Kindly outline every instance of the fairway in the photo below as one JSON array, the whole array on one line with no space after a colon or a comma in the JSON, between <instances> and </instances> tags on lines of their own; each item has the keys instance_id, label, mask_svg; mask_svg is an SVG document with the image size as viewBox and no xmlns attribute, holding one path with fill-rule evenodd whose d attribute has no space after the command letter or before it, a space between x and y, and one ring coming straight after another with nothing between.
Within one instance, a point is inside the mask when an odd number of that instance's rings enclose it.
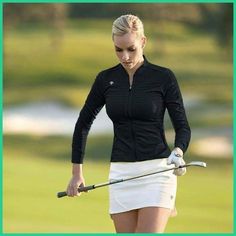
<instances>
[{"instance_id":1,"label":"fairway","mask_svg":"<svg viewBox=\"0 0 236 236\"><path fill-rule=\"evenodd\" d=\"M69 148L70 138L60 138L48 137L44 139L40 138L15 136L5 136L4 161L4 183L3 196L4 200L3 219L4 233L109 233L114 232L113 225L108 213L108 188L106 187L94 190L87 193L83 193L79 198L67 198L57 199L56 192L65 190L67 184L70 178L71 168L69 153ZM219 159L200 159L208 163L208 168L203 168L189 167L185 176L177 178L179 183L176 204L178 212L178 216L170 219L166 232L171 233L231 233L233 229L233 198L232 161ZM88 151L92 156L87 156L84 165L84 174L87 185L99 183L107 181L109 166L109 161L102 160L102 154L109 156L109 150L102 152L97 155L91 154L96 152L93 143L99 142L101 148L107 145L108 137L99 136L90 138ZM59 158L60 148L68 149L68 153L63 158ZM10 148L11 143L15 143L16 150ZM188 160L194 160L194 157L188 157ZM39 150L44 145L45 150ZM49 150L48 155L46 150Z\"/></svg>"},{"instance_id":2,"label":"fairway","mask_svg":"<svg viewBox=\"0 0 236 236\"><path fill-rule=\"evenodd\" d=\"M145 24L145 30L148 41L144 54L151 63L170 68L174 71L181 89L192 134L190 146L184 157L185 161L202 161L207 163L207 168L188 167L186 176L178 177L178 187L176 205L178 216L170 219L166 229L166 233L233 233L233 163L231 150L232 146L233 101L233 70L231 50L218 42L212 32L208 32L200 27L173 21L156 22L147 20ZM64 191L71 177L71 136L44 136L9 134L4 131L3 144L3 233L115 233L113 224L108 213L108 187L101 188L82 194L77 198L56 198L57 192ZM53 102L78 109L78 115L97 73L118 63L111 38L111 19L69 19L61 37L54 45L55 36L47 25L30 23L4 30L4 97L3 102L4 110L36 102L48 103ZM108 181L109 163L113 137L108 134L88 137L84 166L84 175L87 185L102 183ZM167 119L164 124L168 143L172 149L174 138L172 123ZM224 140L230 152L217 152ZM19 124L13 121L11 126L18 128ZM213 152L208 155L206 146ZM45 124L46 128L50 129L49 125ZM37 127L37 121L33 121Z\"/></svg>"}]
</instances>

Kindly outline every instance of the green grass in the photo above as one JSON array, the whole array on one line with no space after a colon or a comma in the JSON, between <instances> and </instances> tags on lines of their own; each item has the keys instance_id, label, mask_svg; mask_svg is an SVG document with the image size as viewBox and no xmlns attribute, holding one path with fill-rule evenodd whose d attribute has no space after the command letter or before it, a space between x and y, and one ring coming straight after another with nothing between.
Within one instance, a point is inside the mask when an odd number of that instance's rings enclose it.
<instances>
[{"instance_id":1,"label":"green grass","mask_svg":"<svg viewBox=\"0 0 236 236\"><path fill-rule=\"evenodd\" d=\"M79 21L72 21L68 22L64 30L58 35L48 27L40 25L26 25L13 29L9 29L4 32L4 106L12 105L29 101L41 101L54 99L72 106L81 106L95 77L99 71L112 66L118 63L117 59L115 55L111 38L111 24L112 20L80 19ZM169 67L176 73L179 82L184 93L191 92L195 94L205 94L207 100L225 103L232 103L232 61L230 55L227 55L222 46L218 44L212 34L207 34L198 29L178 23L162 22L157 23L146 21L145 26L148 41L145 51L146 56L152 62L164 66Z\"/></svg>"},{"instance_id":2,"label":"green grass","mask_svg":"<svg viewBox=\"0 0 236 236\"><path fill-rule=\"evenodd\" d=\"M15 135L4 135L4 141L3 180L4 184L3 195L3 229L5 233L63 233L114 232L113 226L108 213L108 189L104 188L95 190L74 199L56 199L56 192L64 190L70 178L71 168L70 160L71 146L71 138L51 136L46 137ZM97 73L102 70L118 63L114 51L110 34L111 20L80 19L79 21L68 22L59 39L49 27L33 25L26 25L13 29L4 32L4 84L3 99L4 107L31 102L44 101L56 101L71 106L82 106L91 85ZM178 23L159 22L158 24L146 21L145 26L148 42L144 53L151 62L171 68L177 76L183 96L191 95L199 97L202 102L197 106L189 107L187 111L189 120L193 129L197 127L209 129L216 127L232 127L232 101L233 97L232 84L233 70L231 56L217 43L212 34L207 34L200 30ZM185 159L190 160L199 159L208 163L208 169L193 168L189 169L187 175L179 178L177 202L178 217L170 219L167 229L167 233L231 233L233 229L233 168L231 159L208 159L204 157L194 157L190 148ZM107 180L112 140L112 136L93 136L88 139L84 171L87 184L99 183Z\"/></svg>"},{"instance_id":3,"label":"green grass","mask_svg":"<svg viewBox=\"0 0 236 236\"><path fill-rule=\"evenodd\" d=\"M107 192L107 188L102 191L92 192L88 195L83 194L80 199L71 199L67 198L61 199L56 199L56 193L65 189L70 177L71 170L71 166L69 162L65 163L43 159L26 157L19 155L16 158L12 157L10 161L5 161L4 167L5 171L4 177L6 180L4 190L4 211L3 228L4 232L12 233L43 232L41 233L52 232L60 233L63 232L112 232L112 225L106 213L108 209ZM108 171L107 165L88 163L85 169L85 174L87 182L100 181L107 179L106 174Z\"/></svg>"},{"instance_id":4,"label":"green grass","mask_svg":"<svg viewBox=\"0 0 236 236\"><path fill-rule=\"evenodd\" d=\"M114 232L113 225L108 213L108 191L106 187L85 193L78 198L70 198L56 199L56 193L65 189L71 175L70 152L70 138L62 137L37 137L4 135L4 140L3 181L4 185L3 192L3 233L109 233ZM233 192L232 159L207 159L202 156L201 161L206 161L209 166L205 169L192 167L184 177L178 178L178 191L176 203L178 216L170 219L166 232L171 233L233 233ZM110 136L91 136L88 141L86 158L84 165L84 176L88 185L107 181L109 169L109 157L112 141ZM190 161L195 159L190 154L185 158Z\"/></svg>"}]
</instances>

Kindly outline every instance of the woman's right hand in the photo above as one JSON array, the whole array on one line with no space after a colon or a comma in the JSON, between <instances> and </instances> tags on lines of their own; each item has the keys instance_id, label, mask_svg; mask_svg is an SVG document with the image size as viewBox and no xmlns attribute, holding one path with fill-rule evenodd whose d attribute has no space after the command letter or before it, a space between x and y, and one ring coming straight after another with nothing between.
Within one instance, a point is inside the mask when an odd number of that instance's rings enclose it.
<instances>
[{"instance_id":1,"label":"woman's right hand","mask_svg":"<svg viewBox=\"0 0 236 236\"><path fill-rule=\"evenodd\" d=\"M85 182L83 176L81 176L73 175L68 185L67 189L66 193L67 191L67 196L72 197L81 195L80 194L78 190L79 187L83 187L85 186Z\"/></svg>"},{"instance_id":2,"label":"woman's right hand","mask_svg":"<svg viewBox=\"0 0 236 236\"><path fill-rule=\"evenodd\" d=\"M73 164L72 173L72 177L70 181L69 182L67 189L67 195L70 197L78 196L81 194L78 191L79 186L80 187L84 187L85 185L85 181L82 172L82 164Z\"/></svg>"}]
</instances>

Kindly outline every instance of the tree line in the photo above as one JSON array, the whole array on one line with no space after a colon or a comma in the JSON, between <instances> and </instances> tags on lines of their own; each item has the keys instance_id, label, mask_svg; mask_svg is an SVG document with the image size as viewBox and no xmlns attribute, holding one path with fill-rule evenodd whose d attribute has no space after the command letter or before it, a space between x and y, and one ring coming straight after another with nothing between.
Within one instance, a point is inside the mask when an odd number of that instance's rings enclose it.
<instances>
[{"instance_id":1,"label":"tree line","mask_svg":"<svg viewBox=\"0 0 236 236\"><path fill-rule=\"evenodd\" d=\"M181 22L202 28L214 34L222 45L228 45L232 47L233 21L233 3L32 3L3 3L3 15L4 31L8 28L24 23L44 23L59 31L64 27L65 23L68 19L83 18L112 18L114 19L123 14L131 13L139 16L140 18L158 21L176 21Z\"/></svg>"}]
</instances>

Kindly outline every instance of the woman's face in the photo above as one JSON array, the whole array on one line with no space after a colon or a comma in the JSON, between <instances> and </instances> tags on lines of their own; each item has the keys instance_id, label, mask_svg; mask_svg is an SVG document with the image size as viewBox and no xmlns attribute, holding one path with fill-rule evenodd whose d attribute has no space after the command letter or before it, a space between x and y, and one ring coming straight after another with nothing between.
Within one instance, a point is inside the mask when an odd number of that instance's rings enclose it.
<instances>
[{"instance_id":1,"label":"woman's face","mask_svg":"<svg viewBox=\"0 0 236 236\"><path fill-rule=\"evenodd\" d=\"M116 54L120 62L124 67L126 70L130 70L134 69L136 65L143 61L143 49L145 45L146 39L145 37L142 38L137 36L135 33L127 33L124 35L120 36L114 35L113 40L115 48Z\"/></svg>"}]
</instances>

